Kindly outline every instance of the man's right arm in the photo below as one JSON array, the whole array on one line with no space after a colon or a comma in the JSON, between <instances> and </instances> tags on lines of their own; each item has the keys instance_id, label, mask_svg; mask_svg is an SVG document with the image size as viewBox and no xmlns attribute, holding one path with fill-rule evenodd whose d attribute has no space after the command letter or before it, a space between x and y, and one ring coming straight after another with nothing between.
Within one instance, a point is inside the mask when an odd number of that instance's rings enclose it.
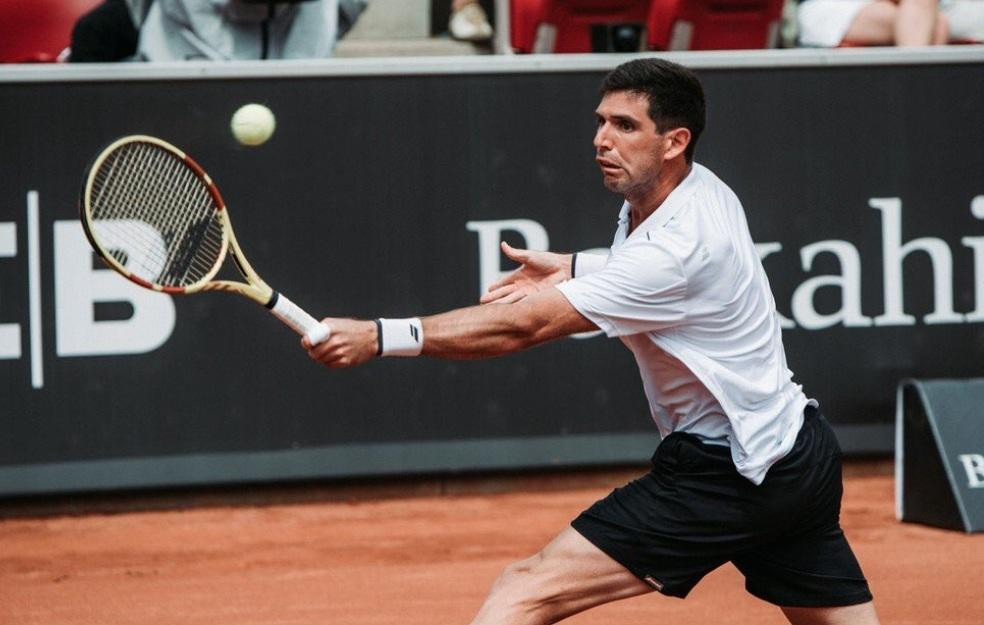
<instances>
[{"instance_id":1,"label":"man's right arm","mask_svg":"<svg viewBox=\"0 0 984 625\"><path fill-rule=\"evenodd\" d=\"M474 359L492 357L520 351L551 340L577 333L596 330L597 326L575 309L564 295L554 287L548 287L513 304L492 306L476 306L422 318L424 341L422 353L429 356L452 359Z\"/></svg>"},{"instance_id":2,"label":"man's right arm","mask_svg":"<svg viewBox=\"0 0 984 625\"><path fill-rule=\"evenodd\" d=\"M562 293L551 286L514 304L463 308L419 319L422 337L421 354L448 359L473 359L493 357L515 352L568 335L597 329L596 325L576 310ZM312 346L306 338L301 340L312 359L332 368L350 367L362 364L378 354L380 347L379 323L369 320L325 318L322 322L329 326L331 333L322 343Z\"/></svg>"}]
</instances>

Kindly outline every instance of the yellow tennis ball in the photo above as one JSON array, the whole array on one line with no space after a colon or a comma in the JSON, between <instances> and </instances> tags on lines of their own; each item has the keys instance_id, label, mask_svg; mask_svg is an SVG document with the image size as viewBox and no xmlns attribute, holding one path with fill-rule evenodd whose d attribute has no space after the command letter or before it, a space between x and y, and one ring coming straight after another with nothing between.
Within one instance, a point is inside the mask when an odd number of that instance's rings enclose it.
<instances>
[{"instance_id":1,"label":"yellow tennis ball","mask_svg":"<svg viewBox=\"0 0 984 625\"><path fill-rule=\"evenodd\" d=\"M265 142L272 136L276 126L275 118L270 109L261 104L251 103L241 107L233 114L230 125L232 133L238 142L244 145L251 146L259 145Z\"/></svg>"}]
</instances>

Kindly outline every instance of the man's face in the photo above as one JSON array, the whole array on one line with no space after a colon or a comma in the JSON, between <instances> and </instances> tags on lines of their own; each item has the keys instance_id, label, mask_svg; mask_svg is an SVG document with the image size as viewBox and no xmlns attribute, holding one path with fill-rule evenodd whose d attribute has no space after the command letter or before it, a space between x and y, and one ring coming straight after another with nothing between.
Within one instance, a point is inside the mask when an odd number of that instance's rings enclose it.
<instances>
[{"instance_id":1,"label":"man's face","mask_svg":"<svg viewBox=\"0 0 984 625\"><path fill-rule=\"evenodd\" d=\"M602 172L604 185L610 190L628 196L640 196L655 187L667 147L666 137L658 132L654 123L648 114L649 103L646 95L625 91L615 91L605 95L596 110L597 126L594 142L597 162Z\"/></svg>"}]
</instances>

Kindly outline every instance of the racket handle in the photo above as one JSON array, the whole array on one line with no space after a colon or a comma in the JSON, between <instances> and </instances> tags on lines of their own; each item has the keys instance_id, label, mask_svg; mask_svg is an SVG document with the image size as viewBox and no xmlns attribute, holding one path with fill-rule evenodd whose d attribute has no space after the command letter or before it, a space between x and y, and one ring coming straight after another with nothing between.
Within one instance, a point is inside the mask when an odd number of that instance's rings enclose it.
<instances>
[{"instance_id":1,"label":"racket handle","mask_svg":"<svg viewBox=\"0 0 984 625\"><path fill-rule=\"evenodd\" d=\"M275 316L299 334L307 338L313 346L328 338L330 331L328 326L321 323L282 294L275 291L267 307Z\"/></svg>"}]
</instances>

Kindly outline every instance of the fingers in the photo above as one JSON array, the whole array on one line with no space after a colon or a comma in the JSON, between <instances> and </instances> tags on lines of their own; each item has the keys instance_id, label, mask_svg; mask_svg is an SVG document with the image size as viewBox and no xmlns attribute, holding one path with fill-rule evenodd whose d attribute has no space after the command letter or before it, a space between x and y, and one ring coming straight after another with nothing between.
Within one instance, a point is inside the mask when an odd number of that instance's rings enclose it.
<instances>
[{"instance_id":1,"label":"fingers","mask_svg":"<svg viewBox=\"0 0 984 625\"><path fill-rule=\"evenodd\" d=\"M306 338L302 340L302 344L306 343L305 348L311 358L320 361L324 358L328 358L338 348L338 341L333 341L331 338L316 345L311 345L309 341Z\"/></svg>"},{"instance_id":2,"label":"fingers","mask_svg":"<svg viewBox=\"0 0 984 625\"><path fill-rule=\"evenodd\" d=\"M501 249L508 258L523 265L518 271L525 269L530 270L536 273L555 270L556 260L557 255L546 251L513 248L503 240L500 244Z\"/></svg>"},{"instance_id":3,"label":"fingers","mask_svg":"<svg viewBox=\"0 0 984 625\"><path fill-rule=\"evenodd\" d=\"M313 346L307 335L304 335L301 340L302 348L306 350L310 350ZM320 320L320 324L321 323L329 328L328 335L322 340L326 340L331 334L331 323L332 319L327 317Z\"/></svg>"},{"instance_id":4,"label":"fingers","mask_svg":"<svg viewBox=\"0 0 984 625\"><path fill-rule=\"evenodd\" d=\"M480 300L480 304L510 304L522 300L530 294L529 290L519 288L515 285L508 285L490 292L482 296Z\"/></svg>"},{"instance_id":5,"label":"fingers","mask_svg":"<svg viewBox=\"0 0 984 625\"><path fill-rule=\"evenodd\" d=\"M326 339L313 345L307 337L301 338L301 344L311 359L331 368L349 367L361 364L370 359L375 354L375 345L370 346L368 333L364 330L367 324L371 326L372 322L349 319L325 319L321 322L331 326L332 331Z\"/></svg>"},{"instance_id":6,"label":"fingers","mask_svg":"<svg viewBox=\"0 0 984 625\"><path fill-rule=\"evenodd\" d=\"M352 354L351 348L346 344L329 339L306 350L311 359L324 365L331 368L339 368L348 367L358 363Z\"/></svg>"},{"instance_id":7,"label":"fingers","mask_svg":"<svg viewBox=\"0 0 984 625\"><path fill-rule=\"evenodd\" d=\"M516 289L515 284L504 284L500 286L495 285L490 286L488 292L481 296L480 303L483 304L494 302L513 293Z\"/></svg>"},{"instance_id":8,"label":"fingers","mask_svg":"<svg viewBox=\"0 0 984 625\"><path fill-rule=\"evenodd\" d=\"M488 288L487 292L490 293L494 291L508 286L514 284L517 279L521 276L520 269L505 276L499 280L491 284Z\"/></svg>"},{"instance_id":9,"label":"fingers","mask_svg":"<svg viewBox=\"0 0 984 625\"><path fill-rule=\"evenodd\" d=\"M504 254L510 259L520 263L526 263L530 256L529 250L514 248L504 241L500 241L500 247Z\"/></svg>"},{"instance_id":10,"label":"fingers","mask_svg":"<svg viewBox=\"0 0 984 625\"><path fill-rule=\"evenodd\" d=\"M510 294L495 301L496 304L511 304L519 301L527 297L527 293L521 290L515 290Z\"/></svg>"}]
</instances>

